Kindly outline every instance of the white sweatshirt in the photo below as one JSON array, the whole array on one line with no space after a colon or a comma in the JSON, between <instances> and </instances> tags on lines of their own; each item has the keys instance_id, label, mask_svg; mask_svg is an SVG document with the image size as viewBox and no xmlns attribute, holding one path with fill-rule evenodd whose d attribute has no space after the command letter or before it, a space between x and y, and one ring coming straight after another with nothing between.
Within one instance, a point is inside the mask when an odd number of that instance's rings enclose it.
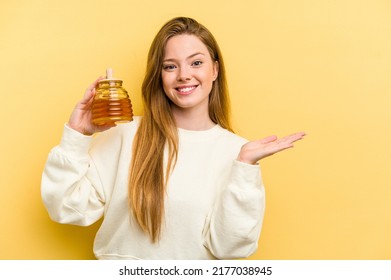
<instances>
[{"instance_id":1,"label":"white sweatshirt","mask_svg":"<svg viewBox=\"0 0 391 280\"><path fill-rule=\"evenodd\" d=\"M137 117L131 123L123 124L93 136L85 136L65 126L60 144L51 150L43 173L41 189L43 200L51 218L56 222L85 226L92 224L104 216L101 226L96 235L94 246L94 252L97 259L230 259L246 257L254 253L257 247L264 214L265 202L264 190L259 166L242 163L236 160L241 147L247 141L217 125L206 131L193 131L178 129L179 137L179 150L177 162L168 183L165 204L165 214L161 238L158 243L152 243L148 235L142 232L130 213L128 205L128 183L129 169L132 152L132 142L141 118Z\"/></svg>"}]
</instances>

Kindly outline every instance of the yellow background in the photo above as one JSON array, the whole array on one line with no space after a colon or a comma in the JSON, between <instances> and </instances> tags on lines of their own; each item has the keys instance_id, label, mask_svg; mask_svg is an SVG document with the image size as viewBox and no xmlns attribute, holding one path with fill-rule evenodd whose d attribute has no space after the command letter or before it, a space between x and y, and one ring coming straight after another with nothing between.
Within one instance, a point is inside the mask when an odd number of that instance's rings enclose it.
<instances>
[{"instance_id":1,"label":"yellow background","mask_svg":"<svg viewBox=\"0 0 391 280\"><path fill-rule=\"evenodd\" d=\"M173 1L68 0L64 1L2 1L0 5L0 65L1 121L0 154L0 259L91 259L93 239L99 224L85 228L57 224L49 220L40 198L41 173L49 150L59 142L63 125L87 86L110 66L130 93L136 115L141 113L140 90L149 45L159 28L172 17L181 15L194 17L209 28L218 40L226 61L233 108L234 125L237 133L249 139L255 139L274 134L281 136L303 129L309 135L293 149L264 160L261 164L267 193L267 209L258 251L251 258L258 259L391 259L391 131L391 2L387 0L331 0Z\"/></svg>"}]
</instances>

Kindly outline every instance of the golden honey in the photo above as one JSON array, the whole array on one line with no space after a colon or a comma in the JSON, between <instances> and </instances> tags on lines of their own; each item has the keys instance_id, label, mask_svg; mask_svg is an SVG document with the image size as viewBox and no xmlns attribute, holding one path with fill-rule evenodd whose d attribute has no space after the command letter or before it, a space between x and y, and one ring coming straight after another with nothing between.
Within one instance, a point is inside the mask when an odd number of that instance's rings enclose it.
<instances>
[{"instance_id":1,"label":"golden honey","mask_svg":"<svg viewBox=\"0 0 391 280\"><path fill-rule=\"evenodd\" d=\"M127 92L122 86L122 80L112 78L112 69L107 69L107 78L102 80L97 84L96 94L93 101L92 108L92 122L96 125L101 125L113 123L117 123L128 122L133 120L133 116L132 105L129 96Z\"/></svg>"}]
</instances>

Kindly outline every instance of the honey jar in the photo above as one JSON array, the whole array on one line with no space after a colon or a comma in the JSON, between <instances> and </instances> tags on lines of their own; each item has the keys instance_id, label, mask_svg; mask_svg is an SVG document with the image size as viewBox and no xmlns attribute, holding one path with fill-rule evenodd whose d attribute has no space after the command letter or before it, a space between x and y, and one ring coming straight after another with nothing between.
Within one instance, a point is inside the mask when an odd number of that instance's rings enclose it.
<instances>
[{"instance_id":1,"label":"honey jar","mask_svg":"<svg viewBox=\"0 0 391 280\"><path fill-rule=\"evenodd\" d=\"M111 68L106 69L106 78L100 81L99 82L96 89L96 94L93 101L92 106L92 122L96 125L101 125L113 123L119 123L128 122L133 120L133 113L131 101L127 92L122 86L123 81L119 79L113 78L113 72Z\"/></svg>"}]
</instances>

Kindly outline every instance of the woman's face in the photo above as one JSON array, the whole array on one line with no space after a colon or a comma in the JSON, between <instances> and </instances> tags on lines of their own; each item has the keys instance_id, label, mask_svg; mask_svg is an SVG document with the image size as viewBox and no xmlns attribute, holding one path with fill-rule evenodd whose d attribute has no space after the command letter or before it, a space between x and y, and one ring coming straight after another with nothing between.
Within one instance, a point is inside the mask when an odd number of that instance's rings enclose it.
<instances>
[{"instance_id":1,"label":"woman's face","mask_svg":"<svg viewBox=\"0 0 391 280\"><path fill-rule=\"evenodd\" d=\"M162 71L162 79L164 91L167 96L173 103L173 113L176 110L196 110L197 112L208 113L209 95L211 91L213 82L216 80L218 73L218 66L217 62L213 61L207 48L201 40L197 36L193 35L184 34L174 36L167 41L164 55Z\"/></svg>"}]
</instances>

